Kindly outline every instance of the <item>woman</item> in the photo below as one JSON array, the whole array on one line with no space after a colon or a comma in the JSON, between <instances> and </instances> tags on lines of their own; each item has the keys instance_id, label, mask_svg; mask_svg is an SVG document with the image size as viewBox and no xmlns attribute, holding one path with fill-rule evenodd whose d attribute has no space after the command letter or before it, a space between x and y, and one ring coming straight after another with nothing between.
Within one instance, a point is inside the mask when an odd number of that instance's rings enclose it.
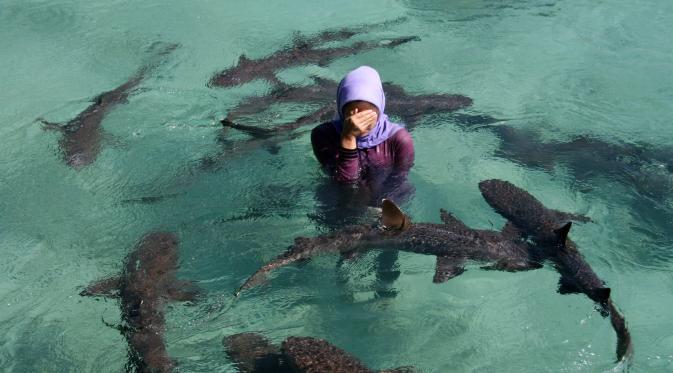
<instances>
[{"instance_id":1,"label":"woman","mask_svg":"<svg viewBox=\"0 0 673 373\"><path fill-rule=\"evenodd\" d=\"M328 183L317 186L316 194L318 213L312 218L328 229L337 229L346 225L355 224L362 219L369 222L365 215L369 207L379 207L382 198L390 198L402 204L413 194L413 187L405 180L414 160L413 141L408 131L401 126L390 121L385 113L385 97L379 75L372 67L362 66L348 73L340 83L337 92L337 116L333 121L321 124L312 131L311 138L314 154L327 173L340 184L352 185L356 184L357 188L344 188ZM396 264L398 253L394 251L383 251L376 258L377 297L394 297L397 292L392 286L400 274Z\"/></svg>"},{"instance_id":2,"label":"woman","mask_svg":"<svg viewBox=\"0 0 673 373\"><path fill-rule=\"evenodd\" d=\"M405 178L414 161L414 149L412 139L408 131L398 124L391 122L385 113L385 97L379 74L372 67L362 66L347 74L340 83L337 92L337 116L334 121L321 124L312 131L311 140L315 156L329 174L338 182L348 184L375 179L382 180L381 176L400 178Z\"/></svg>"}]
</instances>

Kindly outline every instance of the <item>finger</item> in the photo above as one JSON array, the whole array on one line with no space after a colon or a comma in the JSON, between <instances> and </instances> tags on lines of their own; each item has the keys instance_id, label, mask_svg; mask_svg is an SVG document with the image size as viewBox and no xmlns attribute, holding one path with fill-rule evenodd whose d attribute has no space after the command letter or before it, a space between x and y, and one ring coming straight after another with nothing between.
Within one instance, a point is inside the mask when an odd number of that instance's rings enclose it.
<instances>
[{"instance_id":1,"label":"finger","mask_svg":"<svg viewBox=\"0 0 673 373\"><path fill-rule=\"evenodd\" d=\"M368 117L372 115L370 114L375 114L375 112L371 110L366 110L364 111L358 112L356 115L359 117L357 118L364 119Z\"/></svg>"}]
</instances>

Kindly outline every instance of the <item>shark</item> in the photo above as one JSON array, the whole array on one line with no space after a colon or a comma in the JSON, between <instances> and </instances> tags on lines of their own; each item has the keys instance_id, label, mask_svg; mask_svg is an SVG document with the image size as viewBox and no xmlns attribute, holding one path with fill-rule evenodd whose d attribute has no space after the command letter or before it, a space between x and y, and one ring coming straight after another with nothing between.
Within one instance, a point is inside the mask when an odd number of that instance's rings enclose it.
<instances>
[{"instance_id":1,"label":"shark","mask_svg":"<svg viewBox=\"0 0 673 373\"><path fill-rule=\"evenodd\" d=\"M244 282L234 295L239 296L243 291L265 282L267 275L272 271L284 266L305 261L316 255L325 254L340 254L347 258L352 258L365 251L374 249L407 251L437 257L433 282L442 283L463 273L467 261L489 263L481 268L489 270L522 271L540 268L539 260L530 244L510 235L510 225L501 231L479 230L470 228L446 210L440 209L441 223L412 223L410 218L402 212L392 200L384 199L381 206L382 211L381 222L373 224L352 225L339 230L314 237L297 237L293 245L275 259L265 264Z\"/></svg>"},{"instance_id":2,"label":"shark","mask_svg":"<svg viewBox=\"0 0 673 373\"><path fill-rule=\"evenodd\" d=\"M494 210L508 220L512 231L519 231L520 236L532 240L540 253L539 257L551 262L560 275L558 293L565 294L582 293L598 304L599 310L604 317L609 317L618 339L616 351L618 361L631 358L633 351L631 337L624 318L611 299L611 290L586 261L573 241L568 236L573 220L586 222L591 219L581 215L567 213L547 208L537 199L526 191L507 181L492 179L479 182L479 188L483 197Z\"/></svg>"},{"instance_id":3,"label":"shark","mask_svg":"<svg viewBox=\"0 0 673 373\"><path fill-rule=\"evenodd\" d=\"M192 282L176 279L176 272L178 265L178 237L172 232L152 232L145 235L124 260L122 272L118 275L102 279L93 283L80 292L80 296L118 298L123 322L119 329L127 340L129 348L129 358L127 369L134 369L139 372L171 372L176 365L167 352L163 336L165 331L164 307L166 303L176 301L196 301L199 291Z\"/></svg>"},{"instance_id":4,"label":"shark","mask_svg":"<svg viewBox=\"0 0 673 373\"><path fill-rule=\"evenodd\" d=\"M386 110L401 119L407 127L412 126L424 115L453 112L471 106L473 101L470 97L459 94L436 93L430 94L409 94L402 86L389 82L384 82L383 87L386 94ZM292 86L282 83L266 95L260 96L253 96L240 103L227 114L226 122L233 122L242 117L258 113L275 103L281 103L296 102L322 104L326 106L333 112L335 105L334 99L338 88L338 83L332 80L314 76L314 84L303 86Z\"/></svg>"},{"instance_id":5,"label":"shark","mask_svg":"<svg viewBox=\"0 0 673 373\"><path fill-rule=\"evenodd\" d=\"M302 87L295 87L282 84L270 94L263 96L254 96L244 101L235 108L221 121L222 129L216 138L223 151L205 156L200 160L200 168L206 170L216 170L226 161L236 155L260 148L265 149L272 153L277 153L282 143L301 137L310 131L309 126L330 121L335 117L334 104L331 98L337 90L337 83L327 79L315 78L316 84ZM408 93L401 87L392 83L383 83L387 94L387 111L402 118L408 130L414 129L422 115L444 112L452 112L468 107L473 103L471 98L458 94L431 94L413 95ZM242 124L238 121L241 117L263 111L270 105L279 102L299 102L323 105L291 122L278 124L270 127ZM250 136L248 140L228 140L227 135L228 129L234 129Z\"/></svg>"},{"instance_id":6,"label":"shark","mask_svg":"<svg viewBox=\"0 0 673 373\"><path fill-rule=\"evenodd\" d=\"M551 262L560 275L558 292L562 294L583 293L598 304L602 315L608 317L617 335L617 361L628 360L633 352L630 333L624 318L610 298L611 290L584 259L576 245L568 236L573 221L586 222L592 221L586 216L549 209L527 192L510 183L499 180L484 180L479 185L480 191L490 206L508 220L501 231L471 229L446 210L440 209L440 218L444 224L424 223L415 224L390 200L383 200L381 224L348 226L340 230L310 238L300 237L282 254L265 264L246 280L234 294L239 297L241 292L265 282L268 274L281 267L305 261L318 254L340 254L345 257L352 257L363 251L374 249L399 250L437 256L433 282L441 283L458 276L465 271L465 263L469 261L489 263L482 269L514 272L542 268L545 262Z\"/></svg>"},{"instance_id":7,"label":"shark","mask_svg":"<svg viewBox=\"0 0 673 373\"><path fill-rule=\"evenodd\" d=\"M128 98L151 71L158 65L158 61L153 61L140 69L126 81L114 89L98 94L87 107L74 118L64 124L51 122L39 117L38 121L42 123L44 129L57 131L62 134L59 145L65 163L70 167L78 170L93 163L102 149L104 134L101 124L106 115L117 106L128 102ZM165 56L177 48L178 44L167 44L157 43L151 48L157 56Z\"/></svg>"},{"instance_id":8,"label":"shark","mask_svg":"<svg viewBox=\"0 0 673 373\"><path fill-rule=\"evenodd\" d=\"M311 337L302 337L292 336L285 339L279 347L273 344L260 334L247 332L225 337L223 343L226 352L230 359L234 362L241 373L322 373L326 372L337 373L412 373L416 370L412 367L401 367L376 371L369 368L356 358L325 340Z\"/></svg>"},{"instance_id":9,"label":"shark","mask_svg":"<svg viewBox=\"0 0 673 373\"><path fill-rule=\"evenodd\" d=\"M566 141L552 140L542 140L538 134L532 131L504 125L490 127L501 140L500 146L496 151L496 155L529 167L551 172L556 165L567 168L576 180L583 181L598 177L609 177L617 180L626 185L633 185L641 195L661 201L671 196L670 191L673 186L673 148L639 143L629 143L609 142L593 136L581 135Z\"/></svg>"},{"instance_id":10,"label":"shark","mask_svg":"<svg viewBox=\"0 0 673 373\"><path fill-rule=\"evenodd\" d=\"M295 43L289 47L277 51L268 56L257 59L251 59L244 55L240 56L236 65L215 74L207 84L212 87L232 87L260 79L266 80L274 84L281 83L274 73L281 69L315 63L321 66L326 66L335 59L378 48L391 48L421 39L416 36L406 36L388 40L374 41L359 41L347 46L320 48L313 44L304 42Z\"/></svg>"}]
</instances>

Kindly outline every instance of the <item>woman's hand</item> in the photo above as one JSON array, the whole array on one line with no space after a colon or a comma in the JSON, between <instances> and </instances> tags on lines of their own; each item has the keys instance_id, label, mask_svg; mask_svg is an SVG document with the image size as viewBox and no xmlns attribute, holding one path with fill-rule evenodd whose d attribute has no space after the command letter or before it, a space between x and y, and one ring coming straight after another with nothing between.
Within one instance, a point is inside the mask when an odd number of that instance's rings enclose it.
<instances>
[{"instance_id":1,"label":"woman's hand","mask_svg":"<svg viewBox=\"0 0 673 373\"><path fill-rule=\"evenodd\" d=\"M344 149L356 149L356 137L367 135L375 126L377 122L377 113L373 110L368 110L360 111L356 108L350 112L348 117L344 119L343 128L341 138L341 144Z\"/></svg>"}]
</instances>

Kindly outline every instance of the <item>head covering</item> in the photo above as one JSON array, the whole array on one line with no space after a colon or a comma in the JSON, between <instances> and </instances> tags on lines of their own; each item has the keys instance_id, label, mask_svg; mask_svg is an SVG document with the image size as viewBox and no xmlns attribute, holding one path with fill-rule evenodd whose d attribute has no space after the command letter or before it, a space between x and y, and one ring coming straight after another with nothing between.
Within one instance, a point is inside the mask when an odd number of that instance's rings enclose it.
<instances>
[{"instance_id":1,"label":"head covering","mask_svg":"<svg viewBox=\"0 0 673 373\"><path fill-rule=\"evenodd\" d=\"M402 126L398 124L391 122L388 117L384 112L385 108L385 97L380 77L376 70L368 66L361 66L350 72L343 78L338 87L337 94L337 115L333 123L338 133L341 133L343 129L343 116L342 111L344 106L348 103L354 101L366 101L376 106L379 110L379 114L376 126L370 131L368 135L356 138L357 148L361 149L375 147L386 140L397 132Z\"/></svg>"}]
</instances>

